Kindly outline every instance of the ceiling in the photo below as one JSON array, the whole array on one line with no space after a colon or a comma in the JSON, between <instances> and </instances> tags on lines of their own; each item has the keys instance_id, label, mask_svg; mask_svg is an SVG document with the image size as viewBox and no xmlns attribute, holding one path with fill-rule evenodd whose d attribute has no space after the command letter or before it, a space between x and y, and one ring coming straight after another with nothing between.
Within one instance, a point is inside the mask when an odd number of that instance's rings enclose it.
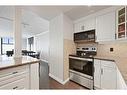
<instances>
[{"instance_id":1,"label":"ceiling","mask_svg":"<svg viewBox=\"0 0 127 95\"><path fill-rule=\"evenodd\" d=\"M22 6L23 10L22 11L22 24L23 37L27 37L38 34L45 31L48 31L49 27L49 21L53 18L61 13L63 13L69 17L69 18L73 20L73 21L88 15L96 12L106 8L110 7L112 6ZM14 7L12 6L0 6L0 33L6 36L7 34L9 35L13 35L13 21Z\"/></svg>"},{"instance_id":2,"label":"ceiling","mask_svg":"<svg viewBox=\"0 0 127 95\"><path fill-rule=\"evenodd\" d=\"M48 30L49 28L49 21L46 20L40 17L36 14L30 11L24 10L22 10L22 25L21 23L22 27L23 37L29 37L40 33ZM0 36L8 36L6 35L10 36L13 36L13 31L12 33L13 29L13 25L14 7L7 6L5 7L6 6L1 6L0 9L0 34L3 34Z\"/></svg>"},{"instance_id":3,"label":"ceiling","mask_svg":"<svg viewBox=\"0 0 127 95\"><path fill-rule=\"evenodd\" d=\"M99 11L106 8L110 7L112 6L28 6L24 7L24 8L32 11L36 13L41 17L47 20L50 20L61 13L64 13L65 14L73 20L76 20L83 17L88 15Z\"/></svg>"}]
</instances>

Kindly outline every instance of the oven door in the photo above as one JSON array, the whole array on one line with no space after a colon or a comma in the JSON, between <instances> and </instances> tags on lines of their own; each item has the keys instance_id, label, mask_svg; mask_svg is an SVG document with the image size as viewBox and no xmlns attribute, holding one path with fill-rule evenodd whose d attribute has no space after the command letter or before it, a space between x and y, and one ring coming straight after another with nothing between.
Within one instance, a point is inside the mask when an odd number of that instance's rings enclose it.
<instances>
[{"instance_id":1,"label":"oven door","mask_svg":"<svg viewBox=\"0 0 127 95\"><path fill-rule=\"evenodd\" d=\"M89 76L92 76L93 78L93 59L88 58L84 58L76 57L69 56L69 69L80 73L85 74Z\"/></svg>"}]
</instances>

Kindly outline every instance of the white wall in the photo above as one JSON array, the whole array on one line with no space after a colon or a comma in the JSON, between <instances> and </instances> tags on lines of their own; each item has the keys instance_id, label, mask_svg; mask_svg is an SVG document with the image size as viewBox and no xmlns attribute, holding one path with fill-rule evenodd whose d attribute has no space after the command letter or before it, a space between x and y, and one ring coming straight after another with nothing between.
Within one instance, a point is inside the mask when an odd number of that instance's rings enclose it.
<instances>
[{"instance_id":1,"label":"white wall","mask_svg":"<svg viewBox=\"0 0 127 95\"><path fill-rule=\"evenodd\" d=\"M72 20L65 15L63 15L63 29L64 35L64 39L73 40L73 24Z\"/></svg>"},{"instance_id":2,"label":"white wall","mask_svg":"<svg viewBox=\"0 0 127 95\"><path fill-rule=\"evenodd\" d=\"M43 32L40 34L36 35L34 41L35 39L34 44L35 42L35 48L34 46L35 50L35 51L40 52L40 59L48 62L49 58L49 31L45 31L47 32Z\"/></svg>"},{"instance_id":3,"label":"white wall","mask_svg":"<svg viewBox=\"0 0 127 95\"><path fill-rule=\"evenodd\" d=\"M51 76L58 81L61 82L63 81L63 16L62 14L54 18L50 21L50 29L49 27L50 31L49 29L50 33L50 41L49 39L50 43L50 45L49 52L50 50L49 61L49 68L50 76Z\"/></svg>"},{"instance_id":4,"label":"white wall","mask_svg":"<svg viewBox=\"0 0 127 95\"><path fill-rule=\"evenodd\" d=\"M64 69L64 81L68 80L69 78L69 57L68 59L70 53L71 54L75 54L76 50L75 44L73 40L73 32L74 34L73 27L73 23L71 19L65 15L63 15L63 25L64 39L63 37L64 41L64 50L63 48L64 54L64 58L63 63L64 61L64 67L63 65Z\"/></svg>"},{"instance_id":5,"label":"white wall","mask_svg":"<svg viewBox=\"0 0 127 95\"><path fill-rule=\"evenodd\" d=\"M73 37L73 23L66 15L62 14L60 14L60 15L56 17L50 21L50 38L49 43L50 41L50 46L49 51L50 49L49 60L49 68L50 76L59 82L63 84L64 84L64 83L68 77L68 62L65 59L65 58L68 59L68 52L65 53L64 49L66 48L66 50L71 50L69 49L68 49L67 45L72 41ZM66 39L68 40L63 40ZM67 43L66 45L64 44ZM67 64L63 64L66 63L67 63ZM70 49L70 46L69 47ZM64 57L65 56L67 57Z\"/></svg>"},{"instance_id":6,"label":"white wall","mask_svg":"<svg viewBox=\"0 0 127 95\"><path fill-rule=\"evenodd\" d=\"M22 38L22 50L27 50L27 38Z\"/></svg>"}]
</instances>

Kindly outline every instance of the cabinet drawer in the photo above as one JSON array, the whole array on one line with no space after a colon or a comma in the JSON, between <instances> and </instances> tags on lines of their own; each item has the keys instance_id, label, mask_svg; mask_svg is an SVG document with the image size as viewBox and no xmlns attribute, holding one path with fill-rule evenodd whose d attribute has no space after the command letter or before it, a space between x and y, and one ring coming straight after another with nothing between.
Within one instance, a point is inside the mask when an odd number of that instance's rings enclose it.
<instances>
[{"instance_id":1,"label":"cabinet drawer","mask_svg":"<svg viewBox=\"0 0 127 95\"><path fill-rule=\"evenodd\" d=\"M20 66L7 69L1 70L0 73L0 78L3 77L9 76L16 75L19 73L21 73L29 70L29 66L27 65L23 65L25 66Z\"/></svg>"},{"instance_id":2,"label":"cabinet drawer","mask_svg":"<svg viewBox=\"0 0 127 95\"><path fill-rule=\"evenodd\" d=\"M105 61L101 60L101 66L111 67L112 68L116 68L116 66L115 62L109 61Z\"/></svg>"},{"instance_id":3,"label":"cabinet drawer","mask_svg":"<svg viewBox=\"0 0 127 95\"><path fill-rule=\"evenodd\" d=\"M14 78L11 78L0 82L0 89L29 89L29 73L28 73L21 75Z\"/></svg>"},{"instance_id":4,"label":"cabinet drawer","mask_svg":"<svg viewBox=\"0 0 127 95\"><path fill-rule=\"evenodd\" d=\"M0 80L0 86L4 85L9 83L20 79L23 78L29 79L29 73L27 72L22 72L24 73L19 73L21 74L14 76L16 75L10 75L5 77L1 77Z\"/></svg>"}]
</instances>

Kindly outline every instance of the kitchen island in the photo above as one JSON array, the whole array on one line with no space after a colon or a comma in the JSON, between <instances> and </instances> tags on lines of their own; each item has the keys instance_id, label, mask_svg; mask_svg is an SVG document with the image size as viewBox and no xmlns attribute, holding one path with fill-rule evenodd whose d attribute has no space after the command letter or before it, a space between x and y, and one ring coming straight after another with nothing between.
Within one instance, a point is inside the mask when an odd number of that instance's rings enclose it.
<instances>
[{"instance_id":1,"label":"kitchen island","mask_svg":"<svg viewBox=\"0 0 127 95\"><path fill-rule=\"evenodd\" d=\"M27 56L23 56L20 58L16 58L4 56L0 56L0 89L39 89L39 64L40 60L38 60L38 59Z\"/></svg>"}]
</instances>

